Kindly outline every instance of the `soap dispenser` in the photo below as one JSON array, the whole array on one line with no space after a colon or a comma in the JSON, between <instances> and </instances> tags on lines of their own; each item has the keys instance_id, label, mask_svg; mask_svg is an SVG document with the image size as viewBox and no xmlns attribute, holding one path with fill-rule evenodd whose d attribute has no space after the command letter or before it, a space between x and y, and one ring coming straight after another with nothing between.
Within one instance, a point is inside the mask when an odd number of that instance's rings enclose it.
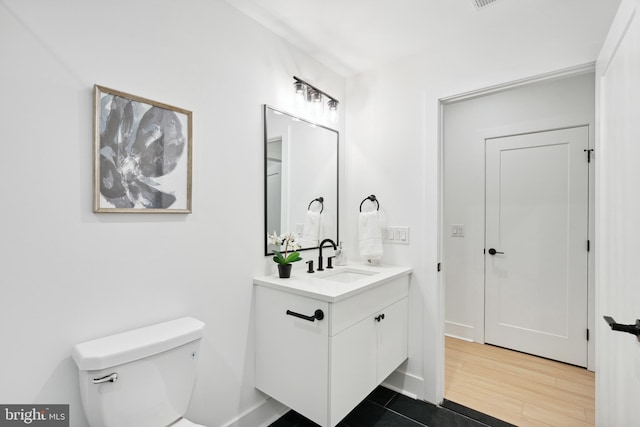
<instances>
[{"instance_id":1,"label":"soap dispenser","mask_svg":"<svg viewBox=\"0 0 640 427\"><path fill-rule=\"evenodd\" d=\"M335 265L338 266L345 266L347 263L347 258L346 249L343 248L343 243L341 240L339 243L339 248L336 250L335 255Z\"/></svg>"}]
</instances>

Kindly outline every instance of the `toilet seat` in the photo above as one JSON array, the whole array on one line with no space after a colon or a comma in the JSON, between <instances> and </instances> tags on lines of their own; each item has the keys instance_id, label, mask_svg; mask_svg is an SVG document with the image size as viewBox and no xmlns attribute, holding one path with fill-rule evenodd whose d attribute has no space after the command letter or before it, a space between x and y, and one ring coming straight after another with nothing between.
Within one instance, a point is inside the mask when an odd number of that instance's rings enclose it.
<instances>
[{"instance_id":1,"label":"toilet seat","mask_svg":"<svg viewBox=\"0 0 640 427\"><path fill-rule=\"evenodd\" d=\"M207 427L202 425L196 424L185 418L181 418L169 426L167 427Z\"/></svg>"}]
</instances>

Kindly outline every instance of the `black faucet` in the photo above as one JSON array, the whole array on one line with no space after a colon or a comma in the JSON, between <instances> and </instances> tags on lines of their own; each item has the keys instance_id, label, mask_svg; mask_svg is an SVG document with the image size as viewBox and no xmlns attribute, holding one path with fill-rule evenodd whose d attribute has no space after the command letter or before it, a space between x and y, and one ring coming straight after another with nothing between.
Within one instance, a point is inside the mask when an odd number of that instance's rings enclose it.
<instances>
[{"instance_id":1,"label":"black faucet","mask_svg":"<svg viewBox=\"0 0 640 427\"><path fill-rule=\"evenodd\" d=\"M318 266L317 271L322 271L324 270L323 265L323 259L322 252L324 244L328 242L332 245L334 250L338 250L337 249L336 243L332 240L327 238L327 239L322 240L322 241L319 246L319 253ZM331 267L326 267L329 268L333 268Z\"/></svg>"}]
</instances>

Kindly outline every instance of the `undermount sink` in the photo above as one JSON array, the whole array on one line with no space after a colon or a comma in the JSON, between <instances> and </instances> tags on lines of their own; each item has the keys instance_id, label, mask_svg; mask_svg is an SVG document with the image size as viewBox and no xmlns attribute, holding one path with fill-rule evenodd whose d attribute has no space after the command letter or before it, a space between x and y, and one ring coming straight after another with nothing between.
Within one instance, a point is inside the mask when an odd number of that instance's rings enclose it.
<instances>
[{"instance_id":1,"label":"undermount sink","mask_svg":"<svg viewBox=\"0 0 640 427\"><path fill-rule=\"evenodd\" d=\"M350 269L341 270L334 272L328 273L324 275L319 277L320 279L344 283L350 283L367 277L373 275L377 274L377 272L373 271L355 269L349 268Z\"/></svg>"}]
</instances>

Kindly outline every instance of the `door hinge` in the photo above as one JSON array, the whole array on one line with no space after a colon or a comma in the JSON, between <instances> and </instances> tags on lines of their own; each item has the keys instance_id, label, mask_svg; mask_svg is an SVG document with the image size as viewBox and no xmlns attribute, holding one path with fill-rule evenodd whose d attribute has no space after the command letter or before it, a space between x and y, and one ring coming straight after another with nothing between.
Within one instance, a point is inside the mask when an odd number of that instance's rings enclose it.
<instances>
[{"instance_id":1,"label":"door hinge","mask_svg":"<svg viewBox=\"0 0 640 427\"><path fill-rule=\"evenodd\" d=\"M587 240L587 251L590 252L590 240Z\"/></svg>"},{"instance_id":2,"label":"door hinge","mask_svg":"<svg viewBox=\"0 0 640 427\"><path fill-rule=\"evenodd\" d=\"M591 155L594 150L595 149L586 149L584 150L587 154L587 159L589 164L591 161Z\"/></svg>"},{"instance_id":3,"label":"door hinge","mask_svg":"<svg viewBox=\"0 0 640 427\"><path fill-rule=\"evenodd\" d=\"M590 331L588 328L586 331L586 340L589 341L590 337Z\"/></svg>"},{"instance_id":4,"label":"door hinge","mask_svg":"<svg viewBox=\"0 0 640 427\"><path fill-rule=\"evenodd\" d=\"M441 270L441 263L437 263L437 271L440 272Z\"/></svg>"}]
</instances>

